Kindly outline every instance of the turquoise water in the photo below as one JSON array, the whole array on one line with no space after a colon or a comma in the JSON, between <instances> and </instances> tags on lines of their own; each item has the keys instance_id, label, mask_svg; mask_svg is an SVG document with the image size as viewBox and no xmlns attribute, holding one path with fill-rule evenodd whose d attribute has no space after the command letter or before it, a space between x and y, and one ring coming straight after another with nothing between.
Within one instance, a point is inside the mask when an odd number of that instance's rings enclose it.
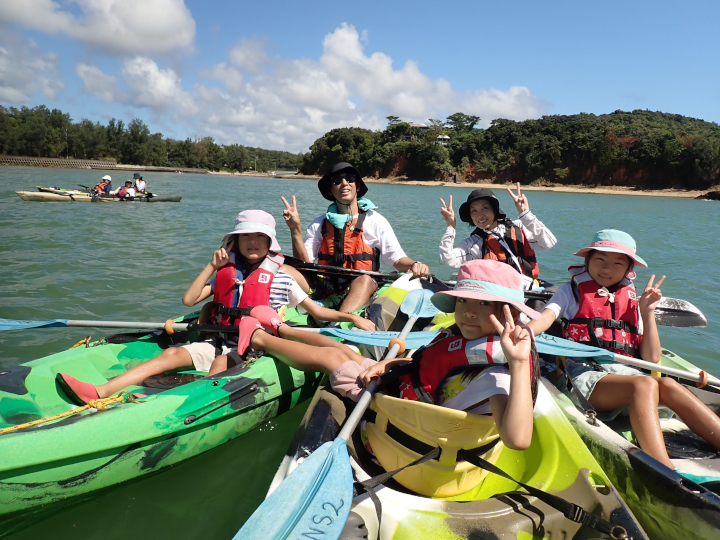
<instances>
[{"instance_id":1,"label":"turquoise water","mask_svg":"<svg viewBox=\"0 0 720 540\"><path fill-rule=\"evenodd\" d=\"M296 196L305 226L328 205L317 191L315 181L302 180L160 173L144 173L149 189L160 194L183 193L183 202L156 204L100 204L23 202L15 190L33 190L35 185L71 187L77 184L94 185L104 171L0 167L0 319L79 319L157 321L189 311L179 299L210 258L241 209L262 208L278 219L278 239L285 252L291 252L289 232L282 220L281 195ZM531 208L559 238L555 249L538 254L542 277L559 284L566 280L566 267L581 261L571 254L588 244L597 229L612 227L628 231L637 239L639 253L652 268L640 270L637 285L644 285L651 272L668 277L662 287L664 295L689 300L706 313L709 328L661 328L662 344L703 368L720 374L720 295L715 277L718 258L716 248L720 234L719 203L684 199L539 192L528 192ZM264 431L252 433L161 474L114 489L64 511L13 536L19 539L42 537L124 539L138 526L154 537L231 537L251 506L259 502L301 416L301 411L292 411L268 425ZM453 188L370 184L368 196L391 223L408 256L427 263L438 277L449 278L452 270L438 263L437 245L444 230L438 199L453 194L456 211L470 190ZM109 333L100 329L59 329L0 332L0 367L24 362L65 349L91 333L95 339ZM515 215L511 199L503 190L496 190L507 215ZM111 172L116 185L132 174Z\"/></svg>"}]
</instances>

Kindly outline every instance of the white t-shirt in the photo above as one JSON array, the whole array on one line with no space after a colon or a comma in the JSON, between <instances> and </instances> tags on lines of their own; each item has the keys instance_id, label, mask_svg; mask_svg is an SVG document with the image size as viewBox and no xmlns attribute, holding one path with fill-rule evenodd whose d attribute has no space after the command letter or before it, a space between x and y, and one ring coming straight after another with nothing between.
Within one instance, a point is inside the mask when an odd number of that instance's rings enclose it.
<instances>
[{"instance_id":1,"label":"white t-shirt","mask_svg":"<svg viewBox=\"0 0 720 540\"><path fill-rule=\"evenodd\" d=\"M580 307L578 301L573 293L571 282L567 282L561 286L546 305L544 309L550 309L555 314L555 318L573 319L576 315ZM640 315L638 304L638 322L637 326L639 335L643 335L643 329L642 318Z\"/></svg>"},{"instance_id":2,"label":"white t-shirt","mask_svg":"<svg viewBox=\"0 0 720 540\"><path fill-rule=\"evenodd\" d=\"M140 179L138 179L135 183L135 189L139 192L144 192L146 188L146 182Z\"/></svg>"},{"instance_id":3,"label":"white t-shirt","mask_svg":"<svg viewBox=\"0 0 720 540\"><path fill-rule=\"evenodd\" d=\"M135 189L131 187L129 187L126 192L125 197L134 197L136 193Z\"/></svg>"},{"instance_id":4,"label":"white t-shirt","mask_svg":"<svg viewBox=\"0 0 720 540\"><path fill-rule=\"evenodd\" d=\"M302 289L292 276L280 270L276 274L271 284L269 304L276 311L285 305L291 308L295 307L300 303L305 300L308 296ZM208 282L213 292L217 278L213 277Z\"/></svg>"},{"instance_id":5,"label":"white t-shirt","mask_svg":"<svg viewBox=\"0 0 720 540\"><path fill-rule=\"evenodd\" d=\"M372 248L376 248L380 250L383 262L388 266L392 267L394 263L406 256L389 222L381 215L373 210L369 210L363 224L363 233L364 241ZM322 241L322 234L321 223L326 218L324 214L314 220L307 229L304 241L304 245L311 260L316 261Z\"/></svg>"},{"instance_id":6,"label":"white t-shirt","mask_svg":"<svg viewBox=\"0 0 720 540\"><path fill-rule=\"evenodd\" d=\"M488 398L494 395L509 395L511 376L506 366L490 366L472 379L468 380L472 375L466 374L459 374L448 378L445 384L439 393L442 400L446 387L458 386L456 381L459 377L464 378L459 385L465 388L459 393L439 404L444 407L464 411L475 414L491 414L491 407Z\"/></svg>"},{"instance_id":7,"label":"white t-shirt","mask_svg":"<svg viewBox=\"0 0 720 540\"><path fill-rule=\"evenodd\" d=\"M456 228L448 226L440 242L439 249L440 260L444 264L458 269L464 262L482 258L483 239L476 235L461 240L457 247L454 247ZM533 250L549 250L558 242L552 233L531 211L527 210L519 215L517 220L512 221L515 225L521 228ZM501 224L491 231L502 237L505 233L505 226Z\"/></svg>"}]
</instances>

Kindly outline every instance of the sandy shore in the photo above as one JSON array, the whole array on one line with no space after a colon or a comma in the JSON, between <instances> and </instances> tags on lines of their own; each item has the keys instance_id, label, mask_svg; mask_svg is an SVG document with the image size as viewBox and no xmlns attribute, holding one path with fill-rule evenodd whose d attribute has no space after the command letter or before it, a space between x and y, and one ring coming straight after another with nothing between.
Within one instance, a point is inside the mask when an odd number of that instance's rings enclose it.
<instances>
[{"instance_id":1,"label":"sandy shore","mask_svg":"<svg viewBox=\"0 0 720 540\"><path fill-rule=\"evenodd\" d=\"M571 185L567 186L522 186L522 191L542 191L595 194L640 196L669 197L694 198L714 189L699 191L692 191L672 189L660 190L640 190L629 187L601 187L597 188L578 185ZM455 182L424 181L410 180L402 178L364 178L365 182L372 183L439 187L472 189L485 188L503 190L507 187L514 187L515 184ZM282 175L275 178L285 178L315 180L319 179L320 175ZM254 174L242 173L243 176L262 176Z\"/></svg>"}]
</instances>

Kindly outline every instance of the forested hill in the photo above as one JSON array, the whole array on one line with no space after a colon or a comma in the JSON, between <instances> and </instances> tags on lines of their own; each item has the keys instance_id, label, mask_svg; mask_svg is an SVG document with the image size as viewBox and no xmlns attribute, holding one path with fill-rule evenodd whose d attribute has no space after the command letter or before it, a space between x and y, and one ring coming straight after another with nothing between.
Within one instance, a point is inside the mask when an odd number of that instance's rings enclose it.
<instances>
[{"instance_id":1,"label":"forested hill","mask_svg":"<svg viewBox=\"0 0 720 540\"><path fill-rule=\"evenodd\" d=\"M320 174L336 161L350 161L365 175L384 177L401 176L423 180L437 179L450 180L512 182L540 185L556 184L610 186L629 186L645 189L673 188L699 190L720 184L720 128L718 124L672 114L637 110L632 112L617 111L607 115L581 114L566 116L545 116L540 119L518 122L504 119L494 120L488 129L474 128L480 118L459 113L452 115L445 121L431 120L429 128L421 130L395 117L388 117L389 125L384 131L375 132L359 128L334 129L316 141L304 158L301 173ZM449 135L447 147L436 144L438 135Z\"/></svg>"},{"instance_id":2,"label":"forested hill","mask_svg":"<svg viewBox=\"0 0 720 540\"><path fill-rule=\"evenodd\" d=\"M302 154L248 147L237 144L219 145L210 137L181 140L166 138L160 133L152 134L146 124L140 119L133 119L127 126L120 120L111 119L106 126L84 119L74 124L69 115L57 109L51 110L44 106L32 108L5 108L0 105L0 154L37 157L58 157L82 159L111 159L123 164L194 168L219 169L244 171L251 169L260 171L277 170L298 170L302 161Z\"/></svg>"}]
</instances>

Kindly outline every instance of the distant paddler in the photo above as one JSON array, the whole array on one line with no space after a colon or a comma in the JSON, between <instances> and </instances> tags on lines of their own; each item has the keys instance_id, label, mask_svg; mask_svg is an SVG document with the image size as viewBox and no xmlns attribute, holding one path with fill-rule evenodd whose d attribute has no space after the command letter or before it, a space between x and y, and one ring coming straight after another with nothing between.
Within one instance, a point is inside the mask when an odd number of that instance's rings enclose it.
<instances>
[{"instance_id":1,"label":"distant paddler","mask_svg":"<svg viewBox=\"0 0 720 540\"><path fill-rule=\"evenodd\" d=\"M136 172L133 176L133 182L132 186L137 194L144 194L147 188L146 183L143 179L142 175Z\"/></svg>"},{"instance_id":2,"label":"distant paddler","mask_svg":"<svg viewBox=\"0 0 720 540\"><path fill-rule=\"evenodd\" d=\"M111 177L110 175L105 175L101 178L101 182L95 185L91 190L94 194L99 194L103 193L106 194L110 194L111 190L112 190Z\"/></svg>"},{"instance_id":3,"label":"distant paddler","mask_svg":"<svg viewBox=\"0 0 720 540\"><path fill-rule=\"evenodd\" d=\"M414 261L405 255L391 226L385 218L374 210L376 206L365 196L368 189L357 169L347 162L335 163L317 184L323 197L331 202L326 213L316 218L309 226L303 239L302 228L295 195L292 196L292 205L282 196L285 207L283 216L291 232L294 256L312 264L317 258L318 264L363 270L378 271L381 261L401 272L412 271L414 276L429 276L429 268L423 263ZM361 308L377 290L378 285L372 277L365 275L353 279L339 310L349 313Z\"/></svg>"}]
</instances>

